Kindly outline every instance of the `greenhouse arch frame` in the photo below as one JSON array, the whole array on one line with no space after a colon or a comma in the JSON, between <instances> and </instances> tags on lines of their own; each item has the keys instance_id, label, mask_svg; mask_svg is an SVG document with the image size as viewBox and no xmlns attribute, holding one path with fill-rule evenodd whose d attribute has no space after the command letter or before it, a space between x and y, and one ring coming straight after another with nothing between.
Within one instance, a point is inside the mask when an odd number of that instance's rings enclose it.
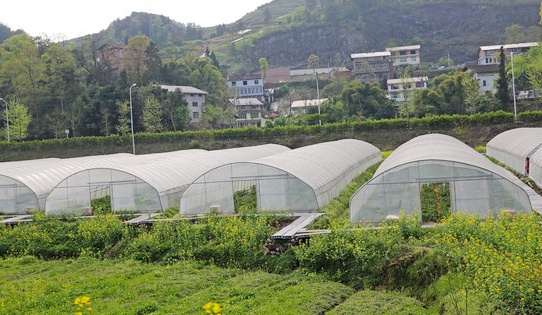
<instances>
[{"instance_id":1,"label":"greenhouse arch frame","mask_svg":"<svg viewBox=\"0 0 542 315\"><path fill-rule=\"evenodd\" d=\"M322 143L304 147L251 161L232 163L215 168L203 174L197 179L182 193L180 203L180 211L182 215L194 215L204 213L211 208L218 209L223 212L235 212L234 194L239 191L247 191L254 187L256 201L258 210L316 211L333 199L350 183L352 179L359 175L369 167L381 160L381 152L371 144L358 140L347 139L332 142Z\"/></svg>"}]
</instances>

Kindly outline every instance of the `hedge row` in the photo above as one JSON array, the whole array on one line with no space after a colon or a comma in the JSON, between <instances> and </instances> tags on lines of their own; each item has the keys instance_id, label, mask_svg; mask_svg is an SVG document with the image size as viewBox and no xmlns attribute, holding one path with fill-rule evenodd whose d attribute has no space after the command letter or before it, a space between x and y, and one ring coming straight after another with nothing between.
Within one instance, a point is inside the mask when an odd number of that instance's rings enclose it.
<instances>
[{"instance_id":1,"label":"hedge row","mask_svg":"<svg viewBox=\"0 0 542 315\"><path fill-rule=\"evenodd\" d=\"M259 128L253 127L237 129L231 129L196 131L157 133L139 133L135 135L136 143L167 143L188 142L192 140L204 141L217 140L234 140L272 138L281 138L300 135L311 135L341 133L365 131L417 128L462 127L467 126L512 123L514 119L514 114L502 111L471 115L450 115L432 116L420 118L370 120L358 122L305 126L289 126L270 128ZM48 147L61 148L70 148L92 146L108 146L131 145L131 134L124 135L113 135L105 137L76 137L68 139L52 139L21 142L0 142L0 151L15 150L37 150ZM527 122L542 122L542 111L536 112L524 112L519 114L519 120Z\"/></svg>"}]
</instances>

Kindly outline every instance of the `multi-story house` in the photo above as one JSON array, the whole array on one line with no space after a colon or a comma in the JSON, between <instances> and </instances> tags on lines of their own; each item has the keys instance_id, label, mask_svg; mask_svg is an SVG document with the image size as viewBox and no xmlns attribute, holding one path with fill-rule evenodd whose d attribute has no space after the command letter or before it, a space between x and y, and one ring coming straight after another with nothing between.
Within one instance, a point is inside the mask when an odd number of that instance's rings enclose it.
<instances>
[{"instance_id":1,"label":"multi-story house","mask_svg":"<svg viewBox=\"0 0 542 315\"><path fill-rule=\"evenodd\" d=\"M232 76L228 78L228 86L230 97L239 99L244 98L253 98L257 99L261 102L266 103L267 101L267 97L264 88L264 81L260 75L244 75L240 76Z\"/></svg>"},{"instance_id":2,"label":"multi-story house","mask_svg":"<svg viewBox=\"0 0 542 315\"><path fill-rule=\"evenodd\" d=\"M253 126L257 127L261 127L265 126L265 120L262 116L262 111L264 104L259 100L255 98L234 98L229 100L230 106L233 106L237 111L236 124L238 128L245 127Z\"/></svg>"},{"instance_id":3,"label":"multi-story house","mask_svg":"<svg viewBox=\"0 0 542 315\"><path fill-rule=\"evenodd\" d=\"M498 73L498 64L478 65L477 64L473 65L468 65L464 66L463 71L468 72L474 72L474 78L478 81L479 87L479 92L482 94L494 94L496 91L495 84L496 76Z\"/></svg>"},{"instance_id":4,"label":"multi-story house","mask_svg":"<svg viewBox=\"0 0 542 315\"><path fill-rule=\"evenodd\" d=\"M191 116L191 123L199 123L202 115L205 111L205 97L208 93L199 89L189 86L175 86L161 85L161 88L168 90L169 92L173 92L176 90L180 90L183 94L188 104L189 111Z\"/></svg>"},{"instance_id":5,"label":"multi-story house","mask_svg":"<svg viewBox=\"0 0 542 315\"><path fill-rule=\"evenodd\" d=\"M397 79L391 79L387 80L388 93L388 97L399 102L405 102L405 91L411 91L423 89L427 89L428 81L428 77L411 77L413 78Z\"/></svg>"},{"instance_id":6,"label":"multi-story house","mask_svg":"<svg viewBox=\"0 0 542 315\"><path fill-rule=\"evenodd\" d=\"M354 65L353 73L355 77L360 79L365 82L370 81L377 81L385 77L389 78L393 78L393 66L390 58L392 54L388 51L383 52L359 53L350 55Z\"/></svg>"},{"instance_id":7,"label":"multi-story house","mask_svg":"<svg viewBox=\"0 0 542 315\"><path fill-rule=\"evenodd\" d=\"M405 68L411 65L418 69L420 65L420 45L412 45L410 46L392 47L386 48L386 52L387 51L391 53L391 58L393 67L398 68Z\"/></svg>"},{"instance_id":8,"label":"multi-story house","mask_svg":"<svg viewBox=\"0 0 542 315\"><path fill-rule=\"evenodd\" d=\"M124 52L125 45L115 44L105 44L99 47L97 52L96 61L101 64L110 72L115 74L119 74L123 70Z\"/></svg>"},{"instance_id":9,"label":"multi-story house","mask_svg":"<svg viewBox=\"0 0 542 315\"><path fill-rule=\"evenodd\" d=\"M511 44L501 45L481 46L479 50L478 63L479 65L498 64L499 62L499 56L501 46L502 46L507 57L509 57L513 51L514 55L521 54L527 52L530 48L540 45L536 42L528 42L530 43L525 43Z\"/></svg>"}]
</instances>

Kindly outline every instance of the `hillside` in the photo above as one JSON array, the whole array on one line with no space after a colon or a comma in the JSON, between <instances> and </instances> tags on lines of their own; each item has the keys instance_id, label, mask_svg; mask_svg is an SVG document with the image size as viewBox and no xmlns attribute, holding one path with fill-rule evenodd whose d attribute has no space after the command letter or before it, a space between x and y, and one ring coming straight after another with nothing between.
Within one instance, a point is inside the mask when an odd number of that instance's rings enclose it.
<instances>
[{"instance_id":1,"label":"hillside","mask_svg":"<svg viewBox=\"0 0 542 315\"><path fill-rule=\"evenodd\" d=\"M0 24L0 44L5 40L11 36L23 33L23 31L19 29L20 30L13 30L7 26L1 23Z\"/></svg>"},{"instance_id":2,"label":"hillside","mask_svg":"<svg viewBox=\"0 0 542 315\"><path fill-rule=\"evenodd\" d=\"M340 53L341 60L348 65L351 53L383 50L386 46L416 44L422 44L422 61L435 62L441 57L448 54L457 63L476 60L478 47L482 45L505 43L505 28L514 24L518 24L524 27L537 26L540 19L539 14L540 1L500 1L477 3L473 1L413 1L398 5L395 0L389 0L363 7L338 6L316 7L312 10L303 9L295 11L286 17L276 20L272 28L261 30L249 43L239 44L246 68L258 67L258 58L266 57L271 67L286 65L305 65L309 55L314 53L320 57L321 62L330 63L336 53Z\"/></svg>"},{"instance_id":3,"label":"hillside","mask_svg":"<svg viewBox=\"0 0 542 315\"><path fill-rule=\"evenodd\" d=\"M181 54L193 53L200 54L207 47L216 52L221 65L233 70L259 68L258 58L266 57L271 67L285 66L304 67L310 54L318 54L322 67L331 64L337 53L344 64L349 65L351 53L383 50L386 46L417 44L422 44L422 61L434 63L449 53L456 64L477 59L478 46L505 43L505 28L515 24L525 27L538 27L540 0L499 0L495 1L483 0L376 0L331 0L327 1L305 0L275 0L249 13L233 24L204 28L191 24L183 24L164 16L135 12L126 18L113 21L106 30L96 34L103 41L126 43L133 35L150 35L149 16L152 20L152 39L163 52L161 56L175 58Z\"/></svg>"}]
</instances>

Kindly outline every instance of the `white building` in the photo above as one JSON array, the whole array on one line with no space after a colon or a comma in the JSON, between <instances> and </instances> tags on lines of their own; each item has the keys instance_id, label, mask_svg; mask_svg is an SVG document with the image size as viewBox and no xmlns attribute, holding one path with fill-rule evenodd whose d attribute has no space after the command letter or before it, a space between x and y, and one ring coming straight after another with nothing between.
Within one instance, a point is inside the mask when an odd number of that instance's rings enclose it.
<instances>
[{"instance_id":1,"label":"white building","mask_svg":"<svg viewBox=\"0 0 542 315\"><path fill-rule=\"evenodd\" d=\"M410 45L412 46L390 47L385 49L392 54L390 58L392 61L393 67L406 67L411 65L417 68L420 66L420 51L421 45Z\"/></svg>"},{"instance_id":2,"label":"white building","mask_svg":"<svg viewBox=\"0 0 542 315\"><path fill-rule=\"evenodd\" d=\"M191 114L191 123L199 123L202 115L205 111L205 96L209 93L190 86L175 86L161 85L162 88L168 90L169 92L173 92L176 90L180 90L183 94L188 104L189 111Z\"/></svg>"},{"instance_id":3,"label":"white building","mask_svg":"<svg viewBox=\"0 0 542 315\"><path fill-rule=\"evenodd\" d=\"M479 50L478 65L499 64L499 58L497 57L500 52L500 48L502 46L507 57L509 57L512 51L515 55L524 53L531 48L540 45L536 42L531 42L527 43L509 44L503 45L481 46Z\"/></svg>"},{"instance_id":4,"label":"white building","mask_svg":"<svg viewBox=\"0 0 542 315\"><path fill-rule=\"evenodd\" d=\"M307 108L313 106L320 106L325 102L329 100L327 98L323 98L318 100L319 99L300 100L292 102L291 106L291 110L293 111L305 113L307 112Z\"/></svg>"},{"instance_id":5,"label":"white building","mask_svg":"<svg viewBox=\"0 0 542 315\"><path fill-rule=\"evenodd\" d=\"M266 102L266 94L264 88L264 80L258 75L254 75L252 76L232 76L228 78L228 88L230 96L233 98L241 99L242 98L255 98L264 103Z\"/></svg>"},{"instance_id":6,"label":"white building","mask_svg":"<svg viewBox=\"0 0 542 315\"><path fill-rule=\"evenodd\" d=\"M428 81L428 77L411 77L413 78L399 79L391 79L387 80L388 93L388 97L399 102L405 102L405 90L413 91L416 90L427 89Z\"/></svg>"},{"instance_id":7,"label":"white building","mask_svg":"<svg viewBox=\"0 0 542 315\"><path fill-rule=\"evenodd\" d=\"M238 128L243 127L255 126L256 127L261 127L265 126L265 120L262 116L262 111L264 104L259 100L255 98L239 98L235 99L230 99L229 102L238 112L236 120L236 124Z\"/></svg>"},{"instance_id":8,"label":"white building","mask_svg":"<svg viewBox=\"0 0 542 315\"><path fill-rule=\"evenodd\" d=\"M480 94L487 94L489 93L494 94L496 91L495 84L496 76L498 73L498 64L490 64L486 65L466 65L462 71L469 72L474 72L474 78L478 81Z\"/></svg>"}]
</instances>

